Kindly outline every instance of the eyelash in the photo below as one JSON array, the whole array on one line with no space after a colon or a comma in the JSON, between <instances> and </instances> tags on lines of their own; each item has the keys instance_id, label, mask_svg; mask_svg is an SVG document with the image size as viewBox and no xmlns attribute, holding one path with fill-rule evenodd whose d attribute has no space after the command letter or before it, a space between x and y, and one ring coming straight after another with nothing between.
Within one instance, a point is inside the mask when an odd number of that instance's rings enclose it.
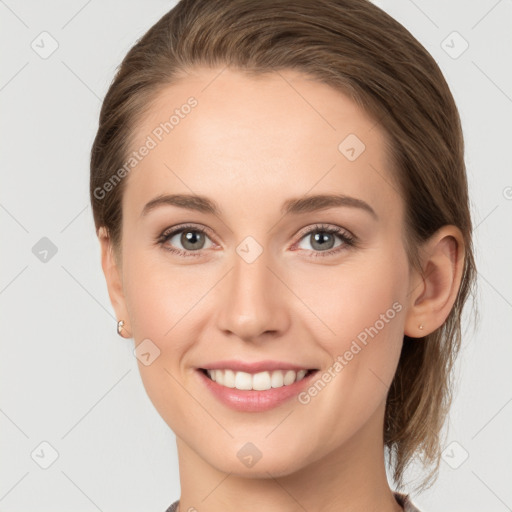
<instances>
[{"instance_id":1,"label":"eyelash","mask_svg":"<svg viewBox=\"0 0 512 512\"><path fill-rule=\"evenodd\" d=\"M311 251L315 257L327 257L356 246L357 242L357 238L341 228L321 224L317 224L312 228L300 235L299 242L305 237L314 233L319 232L338 235L343 243L342 245L332 249L324 251ZM176 234L189 230L209 235L209 230L195 225L182 225L171 230L167 229L159 235L156 241L163 249L184 257L196 257L201 256L201 250L195 251L188 251L166 246L165 243Z\"/></svg>"}]
</instances>

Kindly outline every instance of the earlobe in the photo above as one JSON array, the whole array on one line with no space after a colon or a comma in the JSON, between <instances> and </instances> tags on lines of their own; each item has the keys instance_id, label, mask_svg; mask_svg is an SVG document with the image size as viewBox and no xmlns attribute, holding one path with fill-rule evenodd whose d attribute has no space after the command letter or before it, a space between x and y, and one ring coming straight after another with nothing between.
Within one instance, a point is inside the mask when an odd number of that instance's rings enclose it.
<instances>
[{"instance_id":1,"label":"earlobe","mask_svg":"<svg viewBox=\"0 0 512 512\"><path fill-rule=\"evenodd\" d=\"M462 276L464 261L464 242L462 234L457 227L451 225L440 228L426 243L421 250L423 256L422 261L423 275L416 272L409 296L409 309L404 328L404 333L410 337L423 337L439 328L445 321L451 311L459 290Z\"/></svg>"},{"instance_id":2,"label":"earlobe","mask_svg":"<svg viewBox=\"0 0 512 512\"><path fill-rule=\"evenodd\" d=\"M124 295L122 279L122 274L120 266L115 256L113 247L107 231L104 227L100 227L98 231L98 236L101 249L101 263L107 286L109 296L116 315L117 319L123 321L123 332L127 332L128 316Z\"/></svg>"}]
</instances>

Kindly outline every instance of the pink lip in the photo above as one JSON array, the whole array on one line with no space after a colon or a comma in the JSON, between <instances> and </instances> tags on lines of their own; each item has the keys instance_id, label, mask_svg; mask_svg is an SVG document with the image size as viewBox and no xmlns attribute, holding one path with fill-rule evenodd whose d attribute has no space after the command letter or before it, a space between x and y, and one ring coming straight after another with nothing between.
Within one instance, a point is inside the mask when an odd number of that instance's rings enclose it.
<instances>
[{"instance_id":1,"label":"pink lip","mask_svg":"<svg viewBox=\"0 0 512 512\"><path fill-rule=\"evenodd\" d=\"M272 361L270 360L254 362L246 362L234 360L224 360L208 364L200 367L203 369L229 369L235 371L241 371L252 374L268 370L270 371L275 370L293 370L297 372L302 369L309 370L314 368L306 366L300 366L280 361Z\"/></svg>"},{"instance_id":2,"label":"pink lip","mask_svg":"<svg viewBox=\"0 0 512 512\"><path fill-rule=\"evenodd\" d=\"M208 390L223 404L237 411L244 412L261 412L269 410L278 406L300 393L304 388L308 386L312 378L318 371L312 372L301 380L290 385L280 387L262 391L252 390L240 390L223 386L212 380L200 369L195 370Z\"/></svg>"}]
</instances>

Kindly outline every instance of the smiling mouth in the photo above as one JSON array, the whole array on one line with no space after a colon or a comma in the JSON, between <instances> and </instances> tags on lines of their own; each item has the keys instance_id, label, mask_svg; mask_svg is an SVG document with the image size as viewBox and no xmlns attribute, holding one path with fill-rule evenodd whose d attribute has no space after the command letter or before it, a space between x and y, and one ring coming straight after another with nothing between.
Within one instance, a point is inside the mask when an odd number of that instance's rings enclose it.
<instances>
[{"instance_id":1,"label":"smiling mouth","mask_svg":"<svg viewBox=\"0 0 512 512\"><path fill-rule=\"evenodd\" d=\"M224 387L240 390L250 390L263 391L275 388L279 388L288 386L300 381L318 371L317 369L306 370L304 369L296 371L292 370L278 370L264 371L256 373L249 373L241 371L236 371L228 369L217 369L209 370L200 368L199 370L211 380Z\"/></svg>"}]
</instances>

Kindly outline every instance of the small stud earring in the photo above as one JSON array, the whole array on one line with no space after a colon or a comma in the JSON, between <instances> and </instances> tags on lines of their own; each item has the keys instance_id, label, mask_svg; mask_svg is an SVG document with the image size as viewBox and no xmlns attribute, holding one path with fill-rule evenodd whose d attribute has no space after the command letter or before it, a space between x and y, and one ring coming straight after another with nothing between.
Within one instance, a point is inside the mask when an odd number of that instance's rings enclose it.
<instances>
[{"instance_id":1,"label":"small stud earring","mask_svg":"<svg viewBox=\"0 0 512 512\"><path fill-rule=\"evenodd\" d=\"M124 337L121 332L124 327L124 320L121 320L117 322L117 334L122 337L124 338Z\"/></svg>"},{"instance_id":2,"label":"small stud earring","mask_svg":"<svg viewBox=\"0 0 512 512\"><path fill-rule=\"evenodd\" d=\"M423 330L423 326L421 323L419 326L420 331L421 330Z\"/></svg>"}]
</instances>

